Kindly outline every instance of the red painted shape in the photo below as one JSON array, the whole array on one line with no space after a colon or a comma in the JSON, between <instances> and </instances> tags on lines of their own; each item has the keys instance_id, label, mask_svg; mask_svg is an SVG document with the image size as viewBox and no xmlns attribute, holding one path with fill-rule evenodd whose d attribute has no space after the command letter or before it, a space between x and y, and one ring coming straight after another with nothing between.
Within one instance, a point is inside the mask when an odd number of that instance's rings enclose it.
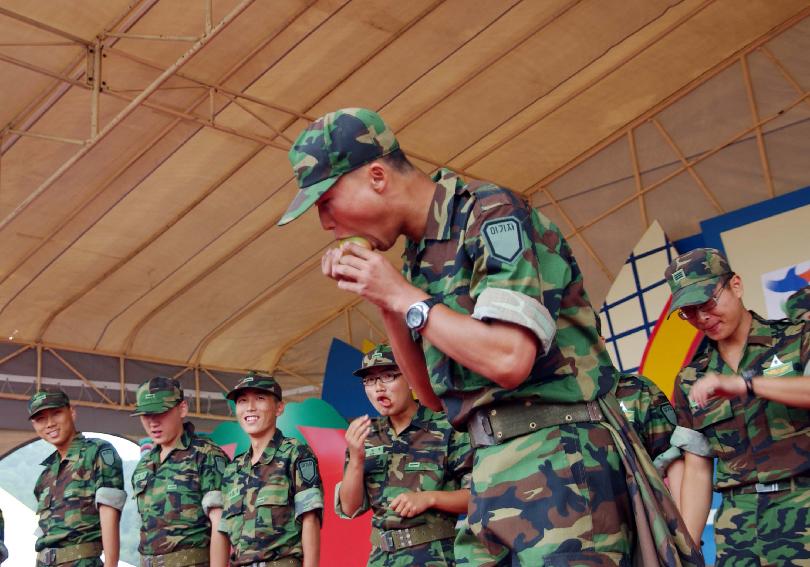
<instances>
[{"instance_id":1,"label":"red painted shape","mask_svg":"<svg viewBox=\"0 0 810 567\"><path fill-rule=\"evenodd\" d=\"M234 459L235 454L237 447L237 443L230 443L219 446L224 451L231 461Z\"/></svg>"},{"instance_id":2,"label":"red painted shape","mask_svg":"<svg viewBox=\"0 0 810 567\"><path fill-rule=\"evenodd\" d=\"M324 521L321 533L321 541L320 566L325 567L343 567L351 565L366 565L371 549L370 544L371 514L367 513L350 521L341 519L334 513L334 496L336 485L342 478L346 446L343 429L324 428L298 425L299 429L309 445L317 456L324 489Z\"/></svg>"}]
</instances>

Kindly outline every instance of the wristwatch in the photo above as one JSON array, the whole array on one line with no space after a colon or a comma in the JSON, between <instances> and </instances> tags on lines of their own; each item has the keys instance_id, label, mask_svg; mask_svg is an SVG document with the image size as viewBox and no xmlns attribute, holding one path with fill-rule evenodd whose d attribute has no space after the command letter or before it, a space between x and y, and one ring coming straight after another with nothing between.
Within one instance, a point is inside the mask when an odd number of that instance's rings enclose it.
<instances>
[{"instance_id":1,"label":"wristwatch","mask_svg":"<svg viewBox=\"0 0 810 567\"><path fill-rule=\"evenodd\" d=\"M406 312L405 317L405 323L412 332L418 332L426 326L429 312L433 306L441 302L438 297L430 297L422 301L419 301L411 305Z\"/></svg>"}]
</instances>

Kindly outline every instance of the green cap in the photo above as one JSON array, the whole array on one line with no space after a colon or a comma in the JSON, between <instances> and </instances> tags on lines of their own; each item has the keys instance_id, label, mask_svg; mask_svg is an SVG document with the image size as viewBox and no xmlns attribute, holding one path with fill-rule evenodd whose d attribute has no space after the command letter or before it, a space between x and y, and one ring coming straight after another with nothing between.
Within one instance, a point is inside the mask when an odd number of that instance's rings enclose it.
<instances>
[{"instance_id":1,"label":"green cap","mask_svg":"<svg viewBox=\"0 0 810 567\"><path fill-rule=\"evenodd\" d=\"M271 376L266 374L261 374L252 370L248 375L244 377L227 393L226 397L230 400L235 401L238 396L243 390L252 389L267 391L274 395L278 400L282 400L282 391L280 386L276 380Z\"/></svg>"},{"instance_id":2,"label":"green cap","mask_svg":"<svg viewBox=\"0 0 810 567\"><path fill-rule=\"evenodd\" d=\"M41 389L33 394L28 403L28 407L29 419L33 418L35 414L45 409L58 408L70 406L70 401L66 393L59 389L49 389Z\"/></svg>"},{"instance_id":3,"label":"green cap","mask_svg":"<svg viewBox=\"0 0 810 567\"><path fill-rule=\"evenodd\" d=\"M184 400L184 393L178 381L172 378L158 376L140 385L136 392L136 405L135 412L130 415L134 416L164 413L177 405Z\"/></svg>"},{"instance_id":4,"label":"green cap","mask_svg":"<svg viewBox=\"0 0 810 567\"><path fill-rule=\"evenodd\" d=\"M784 310L788 318L795 321L799 321L810 309L810 286L805 286L788 297Z\"/></svg>"},{"instance_id":5,"label":"green cap","mask_svg":"<svg viewBox=\"0 0 810 567\"><path fill-rule=\"evenodd\" d=\"M327 114L317 119L300 134L289 152L289 158L297 180L299 191L278 223L279 227L300 216L344 174L397 150L399 145L392 131L376 112L361 108L345 108Z\"/></svg>"},{"instance_id":6,"label":"green cap","mask_svg":"<svg viewBox=\"0 0 810 567\"><path fill-rule=\"evenodd\" d=\"M672 301L669 308L668 316L679 308L702 304L710 300L714 293L718 282L722 281L723 277L732 273L727 260L721 252L712 248L698 248L680 256L673 260L664 273L672 292Z\"/></svg>"},{"instance_id":7,"label":"green cap","mask_svg":"<svg viewBox=\"0 0 810 567\"><path fill-rule=\"evenodd\" d=\"M381 368L397 367L397 363L395 359L393 351L390 345L382 343L378 345L373 349L363 356L361 368L353 372L354 376L362 377L374 370Z\"/></svg>"}]
</instances>

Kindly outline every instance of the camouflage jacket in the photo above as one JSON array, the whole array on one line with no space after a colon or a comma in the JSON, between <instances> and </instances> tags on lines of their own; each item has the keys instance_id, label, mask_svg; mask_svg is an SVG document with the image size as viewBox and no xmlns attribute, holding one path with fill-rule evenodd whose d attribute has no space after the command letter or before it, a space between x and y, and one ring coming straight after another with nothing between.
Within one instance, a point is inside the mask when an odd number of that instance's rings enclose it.
<instances>
[{"instance_id":1,"label":"camouflage jacket","mask_svg":"<svg viewBox=\"0 0 810 567\"><path fill-rule=\"evenodd\" d=\"M508 390L458 364L424 339L422 343L433 389L441 399L453 426L464 430L471 409L497 401L534 397L556 402L575 402L595 399L609 393L615 385L614 369L597 329L597 317L584 290L582 275L570 248L558 228L517 195L493 184L477 182L467 184L453 172L443 169L435 174L436 188L423 239L418 242L407 240L402 274L414 285L436 297L453 310L483 320L499 320L523 325L534 333L542 346L531 372L520 387Z\"/></svg>"},{"instance_id":2,"label":"camouflage jacket","mask_svg":"<svg viewBox=\"0 0 810 567\"><path fill-rule=\"evenodd\" d=\"M356 517L371 508L373 512L372 525L381 530L399 529L425 524L436 518L446 518L455 522L456 516L432 509L412 518L403 518L389 509L390 502L401 493L420 491L451 491L470 487L473 455L467 434L455 431L444 416L420 405L410 424L397 436L388 417L373 419L371 432L365 443L364 479L365 491L363 506L350 517ZM339 517L349 519L340 508L339 485L335 492L335 511ZM345 458L348 463L348 450Z\"/></svg>"},{"instance_id":3,"label":"camouflage jacket","mask_svg":"<svg viewBox=\"0 0 810 567\"><path fill-rule=\"evenodd\" d=\"M47 548L59 547L101 540L101 527L98 505L104 504L122 510L126 500L124 489L122 461L111 444L99 439L89 439L78 433L71 443L63 460L56 450L41 463L45 468L36 482L34 494L38 503L39 527L42 533L34 545L37 551Z\"/></svg>"},{"instance_id":4,"label":"camouflage jacket","mask_svg":"<svg viewBox=\"0 0 810 567\"><path fill-rule=\"evenodd\" d=\"M796 376L807 375L810 358L810 323L796 324L786 320L776 321L764 320L754 312L747 343L738 370L732 369L721 358L714 342L706 341L706 345L681 372L676 382L674 404L681 427L702 433L712 452L718 459L715 487L719 489L755 483L767 483L810 472L810 410L792 407L760 398L749 399L745 397L712 400L705 408L700 408L690 402L688 396L693 384L708 371L726 375L748 373L753 376Z\"/></svg>"},{"instance_id":5,"label":"camouflage jacket","mask_svg":"<svg viewBox=\"0 0 810 567\"><path fill-rule=\"evenodd\" d=\"M622 374L619 378L615 394L620 406L628 421L634 428L651 458L655 463L655 459L670 449L670 439L677 424L677 418L669 400L655 383L643 376L626 374Z\"/></svg>"},{"instance_id":6,"label":"camouflage jacket","mask_svg":"<svg viewBox=\"0 0 810 567\"><path fill-rule=\"evenodd\" d=\"M8 551L4 543L4 522L2 512L0 509L0 563L4 562L8 557Z\"/></svg>"},{"instance_id":7,"label":"camouflage jacket","mask_svg":"<svg viewBox=\"0 0 810 567\"><path fill-rule=\"evenodd\" d=\"M285 437L278 429L256 464L252 464L252 449L237 457L226 469L224 484L225 507L219 529L229 537L232 546L231 563L237 565L292 557L303 558L301 514L315 510L322 520L323 490L317 460L311 449L295 439Z\"/></svg>"},{"instance_id":8,"label":"camouflage jacket","mask_svg":"<svg viewBox=\"0 0 810 567\"><path fill-rule=\"evenodd\" d=\"M209 440L196 436L192 423L185 423L179 445L171 451L164 461L160 462L160 447L156 446L143 455L132 476L133 497L136 501L142 522L140 538L139 552L144 555L161 555L186 548L205 548L209 547L211 525L207 514L209 509L222 507L222 477L229 459L220 448Z\"/></svg>"}]
</instances>

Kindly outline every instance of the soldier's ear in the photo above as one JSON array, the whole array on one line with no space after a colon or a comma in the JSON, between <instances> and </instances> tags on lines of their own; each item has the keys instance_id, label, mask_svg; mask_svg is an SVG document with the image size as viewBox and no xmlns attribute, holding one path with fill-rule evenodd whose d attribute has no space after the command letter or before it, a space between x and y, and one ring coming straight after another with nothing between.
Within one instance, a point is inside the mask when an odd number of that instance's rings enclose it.
<instances>
[{"instance_id":1,"label":"soldier's ear","mask_svg":"<svg viewBox=\"0 0 810 567\"><path fill-rule=\"evenodd\" d=\"M369 166L367 172L371 186L378 194L383 191L387 185L389 173L381 161L374 161Z\"/></svg>"},{"instance_id":2,"label":"soldier's ear","mask_svg":"<svg viewBox=\"0 0 810 567\"><path fill-rule=\"evenodd\" d=\"M186 400L182 400L179 405L180 409L180 414L181 418L185 418L188 414L188 404Z\"/></svg>"},{"instance_id":3,"label":"soldier's ear","mask_svg":"<svg viewBox=\"0 0 810 567\"><path fill-rule=\"evenodd\" d=\"M283 413L285 405L283 401L279 400L277 404L276 411L275 413L277 418L279 416Z\"/></svg>"},{"instance_id":4,"label":"soldier's ear","mask_svg":"<svg viewBox=\"0 0 810 567\"><path fill-rule=\"evenodd\" d=\"M76 409L72 405L68 407L70 408L69 409L72 421L76 422L77 416Z\"/></svg>"}]
</instances>

